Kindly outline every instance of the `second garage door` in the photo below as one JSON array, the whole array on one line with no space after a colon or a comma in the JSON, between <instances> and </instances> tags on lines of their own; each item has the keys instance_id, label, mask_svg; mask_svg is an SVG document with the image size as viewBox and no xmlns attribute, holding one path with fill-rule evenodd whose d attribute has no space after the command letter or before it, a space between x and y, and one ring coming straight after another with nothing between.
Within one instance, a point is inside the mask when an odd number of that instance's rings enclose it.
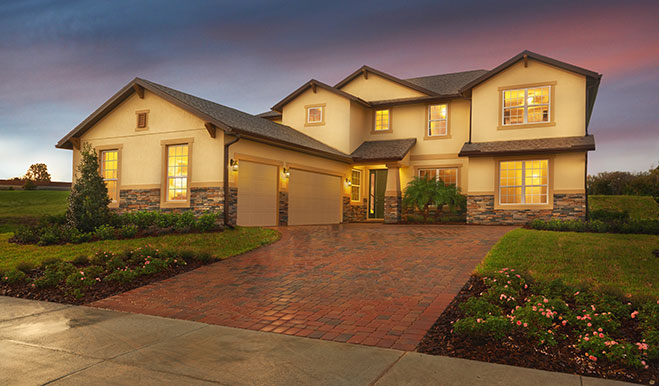
<instances>
[{"instance_id":1,"label":"second garage door","mask_svg":"<svg viewBox=\"0 0 659 386\"><path fill-rule=\"evenodd\" d=\"M241 160L239 168L238 177L237 224L241 226L275 226L277 221L277 186L278 170L277 166L245 161Z\"/></svg>"},{"instance_id":2,"label":"second garage door","mask_svg":"<svg viewBox=\"0 0 659 386\"><path fill-rule=\"evenodd\" d=\"M292 168L289 183L289 214L288 225L336 224L341 222L341 177L293 169Z\"/></svg>"}]
</instances>

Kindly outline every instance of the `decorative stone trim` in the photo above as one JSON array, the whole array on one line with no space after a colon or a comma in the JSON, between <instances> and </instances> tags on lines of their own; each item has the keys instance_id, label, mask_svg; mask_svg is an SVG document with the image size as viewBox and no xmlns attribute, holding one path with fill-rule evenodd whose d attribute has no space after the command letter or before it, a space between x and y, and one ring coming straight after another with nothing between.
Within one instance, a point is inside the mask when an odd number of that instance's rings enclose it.
<instances>
[{"instance_id":1,"label":"decorative stone trim","mask_svg":"<svg viewBox=\"0 0 659 386\"><path fill-rule=\"evenodd\" d=\"M400 195L395 196L384 196L384 223L397 223L401 221L401 217L402 199Z\"/></svg>"},{"instance_id":2,"label":"decorative stone trim","mask_svg":"<svg viewBox=\"0 0 659 386\"><path fill-rule=\"evenodd\" d=\"M585 219L585 194L553 194L553 209L542 209L538 210L530 209L494 209L494 195L476 195L468 196L467 201L467 223L474 224L525 224L535 219L548 220L555 219L566 220Z\"/></svg>"},{"instance_id":3,"label":"decorative stone trim","mask_svg":"<svg viewBox=\"0 0 659 386\"><path fill-rule=\"evenodd\" d=\"M230 187L229 190L229 204L228 202L229 208L228 207L229 215L229 221L230 225L237 225L237 207L238 187Z\"/></svg>"},{"instance_id":4,"label":"decorative stone trim","mask_svg":"<svg viewBox=\"0 0 659 386\"><path fill-rule=\"evenodd\" d=\"M224 196L222 187L209 187L205 188L191 188L190 193L190 208L160 208L160 189L124 189L120 190L120 199L118 211L123 213L137 211L150 211L177 212L192 211L197 215L210 212L219 213L223 212Z\"/></svg>"},{"instance_id":5,"label":"decorative stone trim","mask_svg":"<svg viewBox=\"0 0 659 386\"><path fill-rule=\"evenodd\" d=\"M160 188L156 188L154 189L136 189L120 190L119 195L119 212L148 211L156 211L160 209Z\"/></svg>"},{"instance_id":6,"label":"decorative stone trim","mask_svg":"<svg viewBox=\"0 0 659 386\"><path fill-rule=\"evenodd\" d=\"M352 204L350 197L343 196L342 200L343 206L343 223L359 222L363 222L367 220L367 199L363 199L362 204Z\"/></svg>"},{"instance_id":7,"label":"decorative stone trim","mask_svg":"<svg viewBox=\"0 0 659 386\"><path fill-rule=\"evenodd\" d=\"M280 191L279 194L279 225L282 226L287 226L288 224L288 192Z\"/></svg>"}]
</instances>

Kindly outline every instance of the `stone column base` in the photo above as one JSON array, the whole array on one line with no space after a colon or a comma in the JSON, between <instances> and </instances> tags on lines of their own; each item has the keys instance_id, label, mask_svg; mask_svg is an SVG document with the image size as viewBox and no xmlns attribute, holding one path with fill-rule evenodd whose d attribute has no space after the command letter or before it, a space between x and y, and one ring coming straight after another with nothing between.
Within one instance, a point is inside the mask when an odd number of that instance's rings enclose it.
<instances>
[{"instance_id":1,"label":"stone column base","mask_svg":"<svg viewBox=\"0 0 659 386\"><path fill-rule=\"evenodd\" d=\"M278 197L279 195L279 222L278 222L280 226L288 226L288 196L289 196L288 192L280 191Z\"/></svg>"},{"instance_id":2,"label":"stone column base","mask_svg":"<svg viewBox=\"0 0 659 386\"><path fill-rule=\"evenodd\" d=\"M399 223L401 220L401 216L402 200L401 196L385 196L384 201L384 223Z\"/></svg>"}]
</instances>

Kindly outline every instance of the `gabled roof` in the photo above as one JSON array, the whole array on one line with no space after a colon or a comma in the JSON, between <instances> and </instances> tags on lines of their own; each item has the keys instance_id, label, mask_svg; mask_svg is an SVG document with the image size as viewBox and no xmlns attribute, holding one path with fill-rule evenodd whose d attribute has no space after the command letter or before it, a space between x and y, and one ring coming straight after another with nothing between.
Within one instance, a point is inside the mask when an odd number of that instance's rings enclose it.
<instances>
[{"instance_id":1,"label":"gabled roof","mask_svg":"<svg viewBox=\"0 0 659 386\"><path fill-rule=\"evenodd\" d=\"M343 87L357 77L366 73L371 73L414 90L415 90L430 96L434 96L438 95L437 93L419 85L414 83L407 80L401 79L368 66L364 65L358 69L354 72L339 82L333 87L339 89Z\"/></svg>"},{"instance_id":2,"label":"gabled roof","mask_svg":"<svg viewBox=\"0 0 659 386\"><path fill-rule=\"evenodd\" d=\"M458 156L467 156L471 157L484 156L490 156L524 154L564 152L583 151L590 151L595 150L595 143L593 134L584 136L566 137L520 140L501 141L472 143L465 143Z\"/></svg>"},{"instance_id":3,"label":"gabled roof","mask_svg":"<svg viewBox=\"0 0 659 386\"><path fill-rule=\"evenodd\" d=\"M276 119L280 119L282 118L282 114L280 112L274 111L268 111L255 115L258 117L267 119L271 120Z\"/></svg>"},{"instance_id":4,"label":"gabled roof","mask_svg":"<svg viewBox=\"0 0 659 386\"><path fill-rule=\"evenodd\" d=\"M368 162L379 161L383 162L390 161L397 161L402 160L416 143L416 138L409 138L407 139L369 141L363 142L351 155L355 162Z\"/></svg>"},{"instance_id":5,"label":"gabled roof","mask_svg":"<svg viewBox=\"0 0 659 386\"><path fill-rule=\"evenodd\" d=\"M408 81L443 96L455 95L456 96L460 95L460 89L470 82L488 72L487 70L479 69L480 70L475 70L452 73L442 74L405 79Z\"/></svg>"},{"instance_id":6,"label":"gabled roof","mask_svg":"<svg viewBox=\"0 0 659 386\"><path fill-rule=\"evenodd\" d=\"M350 162L350 156L288 126L283 125L204 99L140 78L135 78L57 143L56 148L72 149L71 139L80 136L132 94L136 92L134 88L142 87L207 122L211 123L227 133L238 134L249 139L275 145L346 162Z\"/></svg>"},{"instance_id":7,"label":"gabled roof","mask_svg":"<svg viewBox=\"0 0 659 386\"><path fill-rule=\"evenodd\" d=\"M283 107L291 101L293 100L310 88L311 88L315 91L317 87L333 93L358 103L366 107L370 107L370 105L365 101L357 97L314 79L312 79L287 96L271 108L273 111L281 112Z\"/></svg>"},{"instance_id":8,"label":"gabled roof","mask_svg":"<svg viewBox=\"0 0 659 386\"><path fill-rule=\"evenodd\" d=\"M508 68L519 61L524 60L533 59L546 64L582 75L586 77L586 105L587 109L586 118L586 129L588 127L598 90L602 75L596 72L564 62L541 55L527 50L525 50L500 65L478 77L465 85L460 89L460 93L469 96L473 88Z\"/></svg>"}]
</instances>

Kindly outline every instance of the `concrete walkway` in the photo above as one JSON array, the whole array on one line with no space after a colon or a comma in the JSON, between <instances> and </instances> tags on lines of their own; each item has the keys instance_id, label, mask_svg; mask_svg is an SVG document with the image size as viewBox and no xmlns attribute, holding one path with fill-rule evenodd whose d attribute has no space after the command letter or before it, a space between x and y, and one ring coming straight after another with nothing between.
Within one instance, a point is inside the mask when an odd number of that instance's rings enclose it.
<instances>
[{"instance_id":1,"label":"concrete walkway","mask_svg":"<svg viewBox=\"0 0 659 386\"><path fill-rule=\"evenodd\" d=\"M359 345L333 342L142 315L4 297L0 297L0 385L99 385L114 384L165 385L253 384L266 385L425 385L526 385L611 386L624 383L529 369Z\"/></svg>"}]
</instances>

